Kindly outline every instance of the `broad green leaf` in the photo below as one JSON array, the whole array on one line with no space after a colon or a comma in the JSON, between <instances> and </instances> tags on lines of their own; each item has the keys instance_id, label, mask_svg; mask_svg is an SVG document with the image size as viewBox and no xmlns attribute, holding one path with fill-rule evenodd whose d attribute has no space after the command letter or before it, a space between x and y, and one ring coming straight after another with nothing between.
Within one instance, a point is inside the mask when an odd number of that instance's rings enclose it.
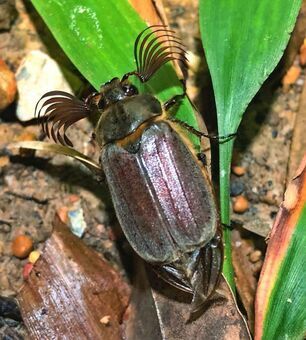
<instances>
[{"instance_id":1,"label":"broad green leaf","mask_svg":"<svg viewBox=\"0 0 306 340\"><path fill-rule=\"evenodd\" d=\"M306 335L306 233L306 154L297 174L290 184L285 194L285 199L276 218L269 241L266 255L257 290L256 303L255 339L288 339L292 340L297 339L304 339Z\"/></svg>"},{"instance_id":2,"label":"broad green leaf","mask_svg":"<svg viewBox=\"0 0 306 340\"><path fill-rule=\"evenodd\" d=\"M133 53L133 45L138 34L147 26L126 0L32 0L35 7L42 17L56 39L67 55L87 80L97 89L105 82L115 77L120 77L127 72L132 71L136 69ZM172 66L167 64L152 78L144 89L152 92L158 96L164 102L175 94L183 92L177 76ZM196 119L192 108L188 100L184 100L178 109L176 117L181 119L196 127ZM199 146L197 139L192 138L193 142Z\"/></svg>"},{"instance_id":3,"label":"broad green leaf","mask_svg":"<svg viewBox=\"0 0 306 340\"><path fill-rule=\"evenodd\" d=\"M282 55L292 30L301 4L301 0L251 0L247 1L235 0L200 0L200 23L202 42L212 79L217 110L217 118L219 135L224 136L236 132L246 108L265 80L275 67ZM229 175L233 144L233 140L220 145L220 202L222 223L230 224L229 211ZM231 268L230 263L230 250L226 248L225 275L230 276ZM227 230L224 237L229 238Z\"/></svg>"}]
</instances>

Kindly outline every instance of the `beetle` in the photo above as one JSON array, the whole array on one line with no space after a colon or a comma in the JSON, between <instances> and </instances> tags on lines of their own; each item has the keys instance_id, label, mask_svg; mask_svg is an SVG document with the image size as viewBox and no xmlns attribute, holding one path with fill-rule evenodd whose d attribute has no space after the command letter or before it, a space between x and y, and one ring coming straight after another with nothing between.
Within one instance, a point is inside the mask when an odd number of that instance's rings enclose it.
<instances>
[{"instance_id":1,"label":"beetle","mask_svg":"<svg viewBox=\"0 0 306 340\"><path fill-rule=\"evenodd\" d=\"M81 100L68 93L60 91L51 91L42 96L36 106L36 116L40 118L43 132L57 143L71 147L72 143L66 134L67 129L78 120L88 117L97 117L93 136L101 149L100 166L104 173L109 187L116 214L127 240L138 255L152 266L164 280L182 290L192 294L192 312L199 310L215 290L219 281L223 260L222 232L214 192L206 169L196 156L194 150L186 141L181 130L185 128L199 137L208 136L185 123L173 117L172 107L186 96L185 82L183 81L183 92L162 103L152 94L139 92L138 88L128 79L134 75L144 84L166 63L175 60L186 66L187 60L183 44L165 25L155 25L147 28L138 35L134 45L134 55L136 62L136 70L125 74L121 79L114 78L101 86L100 91L90 94L85 100Z\"/></svg>"}]
</instances>

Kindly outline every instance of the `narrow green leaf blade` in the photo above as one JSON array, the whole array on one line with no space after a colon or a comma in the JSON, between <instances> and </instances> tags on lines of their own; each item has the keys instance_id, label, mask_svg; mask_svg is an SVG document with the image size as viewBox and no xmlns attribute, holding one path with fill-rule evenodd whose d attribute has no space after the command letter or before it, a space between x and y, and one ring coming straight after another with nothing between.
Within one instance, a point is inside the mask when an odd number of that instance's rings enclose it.
<instances>
[{"instance_id":1,"label":"narrow green leaf blade","mask_svg":"<svg viewBox=\"0 0 306 340\"><path fill-rule=\"evenodd\" d=\"M289 185L285 194L285 199L276 218L268 245L266 256L259 282L256 298L256 302L255 339L303 339L306 335L306 271L305 267L306 261L306 155L296 176Z\"/></svg>"},{"instance_id":2,"label":"narrow green leaf blade","mask_svg":"<svg viewBox=\"0 0 306 340\"><path fill-rule=\"evenodd\" d=\"M213 83L217 109L219 133L223 135L236 132L245 109L265 80L275 67L280 59L286 46L293 28L302 0L277 0L273 1L267 0L251 0L247 1L235 0L200 0L200 21L203 44Z\"/></svg>"},{"instance_id":3,"label":"narrow green leaf blade","mask_svg":"<svg viewBox=\"0 0 306 340\"><path fill-rule=\"evenodd\" d=\"M301 4L301 0L251 0L247 1L235 0L200 0L200 24L202 40L208 64L212 79L217 110L218 134L224 136L236 132L240 123L243 114L247 106L278 62L289 39L289 35L292 30ZM224 224L230 224L229 185L230 165L232 156L233 140L219 145L220 155L219 159L220 179L220 199L221 219ZM224 236L226 245L225 249L224 274L234 290L233 270L231 265L230 236L229 230L225 230Z\"/></svg>"}]
</instances>

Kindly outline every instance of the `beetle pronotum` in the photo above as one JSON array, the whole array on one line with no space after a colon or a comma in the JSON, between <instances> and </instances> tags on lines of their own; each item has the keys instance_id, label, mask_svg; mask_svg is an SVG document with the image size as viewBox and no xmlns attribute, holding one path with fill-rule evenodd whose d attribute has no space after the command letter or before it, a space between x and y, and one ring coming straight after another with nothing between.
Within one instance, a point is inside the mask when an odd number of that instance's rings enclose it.
<instances>
[{"instance_id":1,"label":"beetle pronotum","mask_svg":"<svg viewBox=\"0 0 306 340\"><path fill-rule=\"evenodd\" d=\"M185 128L199 136L207 136L174 118L169 110L174 104L185 96L185 85L183 93L175 96L163 104L152 95L147 93L139 94L138 90L127 78L135 76L145 83L166 63L175 59L186 65L186 58L183 46L179 39L174 36L174 32L163 26L151 26L139 34L135 42L134 51L137 69L124 75L121 79L115 78L101 86L100 91L89 95L84 102L63 91L50 91L41 98L36 107L36 113L42 120L43 131L56 142L64 145L73 146L66 134L66 130L78 120L93 115L98 118L94 134L95 138L101 149L100 165L104 172L109 186L117 217L127 239L138 255L158 269L161 277L180 289L193 294L192 311L198 310L215 290L220 276L223 258L222 238L219 218L212 187L206 169L197 159L192 149L183 140L177 130L178 126Z\"/></svg>"}]
</instances>

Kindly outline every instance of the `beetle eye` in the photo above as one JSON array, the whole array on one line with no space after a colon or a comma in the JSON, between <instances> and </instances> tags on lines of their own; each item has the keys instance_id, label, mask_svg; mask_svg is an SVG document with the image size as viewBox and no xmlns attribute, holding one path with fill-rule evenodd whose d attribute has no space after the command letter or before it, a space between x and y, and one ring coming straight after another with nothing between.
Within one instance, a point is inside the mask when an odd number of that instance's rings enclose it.
<instances>
[{"instance_id":1,"label":"beetle eye","mask_svg":"<svg viewBox=\"0 0 306 340\"><path fill-rule=\"evenodd\" d=\"M130 84L128 85L123 85L122 88L126 96L130 96L138 94L138 90L134 85Z\"/></svg>"},{"instance_id":2,"label":"beetle eye","mask_svg":"<svg viewBox=\"0 0 306 340\"><path fill-rule=\"evenodd\" d=\"M101 97L97 105L99 110L103 110L104 109L106 105L106 101L104 97Z\"/></svg>"}]
</instances>

